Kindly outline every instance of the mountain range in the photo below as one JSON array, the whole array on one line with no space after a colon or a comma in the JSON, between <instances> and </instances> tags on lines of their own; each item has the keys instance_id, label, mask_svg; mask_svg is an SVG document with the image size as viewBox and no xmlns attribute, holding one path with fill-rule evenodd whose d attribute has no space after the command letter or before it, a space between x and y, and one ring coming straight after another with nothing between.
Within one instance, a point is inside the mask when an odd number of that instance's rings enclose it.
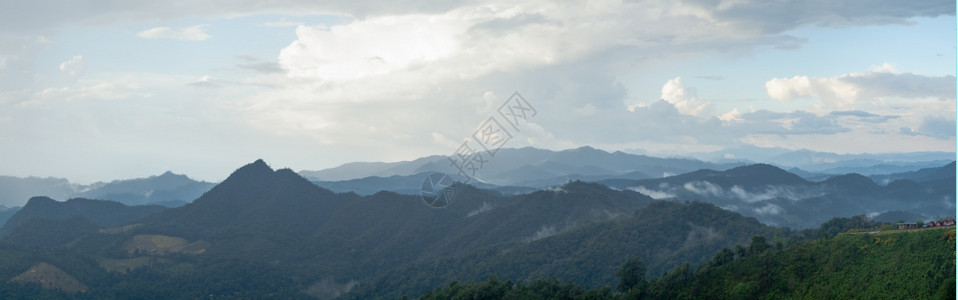
<instances>
[{"instance_id":1,"label":"mountain range","mask_svg":"<svg viewBox=\"0 0 958 300\"><path fill-rule=\"evenodd\" d=\"M541 187L566 183L570 180L596 180L612 178L652 178L683 173L705 168L724 169L740 165L740 163L711 163L692 159L674 158L658 158L621 152L609 152L589 147L583 147L560 151L553 151L528 147L517 149L501 149L493 156L484 157L484 161L474 177L481 183L505 186ZM328 169L317 171L300 171L301 175L314 181L323 182L341 181L369 177L409 176L435 172L459 174L448 156L427 156L416 160L391 163L351 163Z\"/></svg>"},{"instance_id":2,"label":"mountain range","mask_svg":"<svg viewBox=\"0 0 958 300\"><path fill-rule=\"evenodd\" d=\"M62 297L71 294L91 298L141 298L159 295L172 298L276 298L360 299L414 296L455 281L482 281L491 275L528 282L551 277L593 289L615 284L614 272L628 260L637 257L647 262L647 275L663 274L683 265L705 265L718 250L746 244L757 235L780 247L825 233L836 234L847 223L858 224L864 216L849 222L831 218L854 213L864 207L891 207L922 212L937 204L925 200L903 201L901 197L921 192L932 198L947 194L954 195L954 165L902 174L883 186L862 175L851 174L813 182L771 165L755 164L720 170L705 169L662 178L601 180L601 184L575 180L529 192L511 194L461 183L453 184L450 205L435 209L418 196L382 191L365 196L352 192L337 193L321 187L289 169L274 170L261 159L240 168L192 202L179 207L133 206L102 200L72 199L61 203L45 197L34 197L6 223L0 243L0 288L8 296ZM820 228L801 231L768 225L791 218L830 218ZM780 207L778 213L757 213L769 205ZM807 221L787 223L803 229Z\"/></svg>"},{"instance_id":3,"label":"mountain range","mask_svg":"<svg viewBox=\"0 0 958 300\"><path fill-rule=\"evenodd\" d=\"M471 184L481 188L492 189L511 194L528 192L540 188L562 184L572 180L597 181L613 179L650 179L691 172L702 169L721 170L758 163L769 163L812 181L820 181L833 176L854 173L869 176L883 185L890 181L883 176L913 171L922 168L936 168L954 160L954 153L930 152L888 154L842 154L774 148L742 147L707 153L692 154L687 158L660 158L618 151L608 152L589 147L555 151L527 147L518 149L501 149L494 157L483 151L484 161ZM171 207L182 205L195 199L212 187L214 183L193 180L183 175L167 172L160 175L143 178L102 182L85 185L71 183L63 178L49 178L0 176L0 207L13 208L21 206L32 196L45 196L56 199L80 198L114 200L130 205L155 204ZM303 170L298 173L319 185L337 192L353 191L362 195L370 195L383 190L415 195L418 190L409 187L435 172L458 174L448 156L431 155L409 161L393 162L352 162L337 167L316 171Z\"/></svg>"},{"instance_id":4,"label":"mountain range","mask_svg":"<svg viewBox=\"0 0 958 300\"><path fill-rule=\"evenodd\" d=\"M25 291L39 295L58 292L9 280L33 269L52 269L73 279L71 285L83 284L86 297L108 296L167 295L174 298L219 297L257 298L266 297L364 298L415 295L450 280L480 280L493 273L518 278L558 277L597 287L615 281L609 273L630 256L639 255L650 258L649 272L662 272L685 262L704 263L716 250L745 242L755 234L781 239L789 236L789 229L776 229L710 204L657 201L637 192L613 190L598 184L575 181L550 189L517 195L508 195L459 184L453 201L441 210L427 205L420 197L384 191L364 197L353 193L334 193L312 183L289 169L274 170L261 160L242 167L190 204L175 208L162 208L144 217L133 211L139 207L116 204L114 213L138 220L126 222L103 222L104 215L85 213L80 207L103 205L91 200L52 201L46 198L34 198L10 221L8 237L0 241L0 290ZM55 219L35 215L40 206L48 206L50 211L74 211L73 215L57 213ZM65 233L48 237L48 231ZM40 241L23 237L44 236Z\"/></svg>"},{"instance_id":5,"label":"mountain range","mask_svg":"<svg viewBox=\"0 0 958 300\"><path fill-rule=\"evenodd\" d=\"M758 164L739 167L724 171L702 170L664 178L636 180L614 179L599 182L614 188L633 190L658 199L691 199L713 203L723 208L756 218L766 224L796 228L808 228L815 227L833 217L847 217L862 214L877 217L886 212L906 212L925 220L955 215L955 163L951 163L935 168L877 177L887 184L880 185L870 178L855 173L836 176L820 181L810 181L772 165Z\"/></svg>"},{"instance_id":6,"label":"mountain range","mask_svg":"<svg viewBox=\"0 0 958 300\"><path fill-rule=\"evenodd\" d=\"M761 163L771 164L811 181L820 181L836 176L852 173L870 176L880 181L882 176L917 170L921 168L936 168L954 161L954 153L934 152L891 154L836 154L803 150L769 149L753 147L696 155L710 160L690 158L659 158L623 152L609 152L589 147L555 151L527 147L518 149L502 149L493 157L486 157L471 183L483 188L498 189L508 192L517 193L565 183L571 180L596 181L619 179L654 179L706 169L721 171L736 167ZM417 190L411 187L431 174L437 172L455 175L459 173L448 156L427 156L415 160L388 163L380 162L357 162L317 171L304 170L298 173L319 185L337 192L353 191L362 195L369 195L381 190L385 190L408 194L417 194ZM730 155L736 152L743 156Z\"/></svg>"},{"instance_id":7,"label":"mountain range","mask_svg":"<svg viewBox=\"0 0 958 300\"><path fill-rule=\"evenodd\" d=\"M65 179L59 178L43 178L31 177L23 178L0 175L0 225L31 198L39 196L55 199L66 199L77 198L110 200L129 205L158 205L168 207L174 207L181 206L192 201L214 186L214 183L194 180L184 175L175 174L171 172L166 172L160 175L143 178L102 182L86 185L74 184Z\"/></svg>"},{"instance_id":8,"label":"mountain range","mask_svg":"<svg viewBox=\"0 0 958 300\"><path fill-rule=\"evenodd\" d=\"M791 150L782 148L766 148L751 146L741 146L712 152L694 153L687 155L699 160L715 162L740 162L749 164L760 163L774 164L784 169L800 169L806 172L822 174L839 174L856 173L866 175L875 175L902 172L925 168L941 166L955 159L955 152L928 152L884 153L874 154L870 153L848 154L841 154L815 151L806 149Z\"/></svg>"}]
</instances>

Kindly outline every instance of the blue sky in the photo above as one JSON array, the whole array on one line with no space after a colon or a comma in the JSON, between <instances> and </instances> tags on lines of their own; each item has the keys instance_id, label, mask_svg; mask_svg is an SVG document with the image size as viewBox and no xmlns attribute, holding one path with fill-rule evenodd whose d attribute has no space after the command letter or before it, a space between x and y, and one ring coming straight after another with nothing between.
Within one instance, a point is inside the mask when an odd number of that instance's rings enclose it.
<instances>
[{"instance_id":1,"label":"blue sky","mask_svg":"<svg viewBox=\"0 0 958 300\"><path fill-rule=\"evenodd\" d=\"M110 1L65 2L45 1L0 4L0 156L0 175L55 176L83 182L155 175L168 170L216 182L241 165L262 157L275 166L317 170L352 161L397 161L435 154L449 154L514 91L522 93L539 112L507 146L564 149L587 145L607 150L636 150L659 155L679 155L748 146L775 147L845 153L874 153L955 150L955 1L844 1L839 3L804 1L593 1L577 3L485 1L400 1L391 5L360 1L280 1L267 4L236 0L209 2L117 3Z\"/></svg>"}]
</instances>

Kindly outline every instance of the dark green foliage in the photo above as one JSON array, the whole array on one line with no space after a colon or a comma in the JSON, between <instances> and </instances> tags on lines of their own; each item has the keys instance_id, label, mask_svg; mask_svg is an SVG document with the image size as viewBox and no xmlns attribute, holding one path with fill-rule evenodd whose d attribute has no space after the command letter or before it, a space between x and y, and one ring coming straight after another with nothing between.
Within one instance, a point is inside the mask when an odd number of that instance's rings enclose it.
<instances>
[{"instance_id":1,"label":"dark green foliage","mask_svg":"<svg viewBox=\"0 0 958 300\"><path fill-rule=\"evenodd\" d=\"M802 298L831 299L868 298L899 299L934 299L937 293L955 277L954 252L954 230L930 230L890 234L868 235L843 235L794 246L781 251L773 250L749 256L730 264L699 269L688 285L675 284L662 279L656 280L653 285L663 286L660 290L667 290L673 295L683 294L695 298Z\"/></svg>"},{"instance_id":2,"label":"dark green foliage","mask_svg":"<svg viewBox=\"0 0 958 300\"><path fill-rule=\"evenodd\" d=\"M759 254L769 249L770 247L763 236L753 236L750 243L748 247L748 251L749 255Z\"/></svg>"},{"instance_id":3,"label":"dark green foliage","mask_svg":"<svg viewBox=\"0 0 958 300\"><path fill-rule=\"evenodd\" d=\"M110 227L125 224L165 210L165 207L152 205L146 206L128 206L117 202L102 200L95 200L76 198L63 202L59 202L46 197L35 197L30 199L26 205L10 218L0 231L4 235L10 234L23 224L35 218L41 218L53 220L63 220L78 216L82 216L101 227Z\"/></svg>"},{"instance_id":4,"label":"dark green foliage","mask_svg":"<svg viewBox=\"0 0 958 300\"><path fill-rule=\"evenodd\" d=\"M836 217L822 224L818 228L806 229L798 232L796 238L800 240L808 240L817 239L835 236L840 233L852 230L878 230L884 223L877 222L869 219L863 215L859 215L845 218L841 217Z\"/></svg>"},{"instance_id":5,"label":"dark green foliage","mask_svg":"<svg viewBox=\"0 0 958 300\"><path fill-rule=\"evenodd\" d=\"M955 299L954 229L935 229L891 234L867 235L843 235L809 242L781 250L770 249L733 261L728 261L732 251L724 248L709 263L695 270L683 265L649 282L647 289L642 291L634 289L612 293L608 287L592 290L584 290L569 283L560 286L555 279L538 281L532 286L500 282L496 277L481 283L461 284L457 283L425 293L421 299ZM626 270L636 262L631 260L620 269ZM752 240L752 244L760 245L762 241L757 238ZM493 295L495 298L480 298L475 295ZM720 265L711 262L726 261Z\"/></svg>"},{"instance_id":6,"label":"dark green foliage","mask_svg":"<svg viewBox=\"0 0 958 300\"><path fill-rule=\"evenodd\" d=\"M617 290L620 292L627 292L634 289L644 289L647 282L645 277L647 272L645 265L641 258L636 257L631 259L624 264L623 265L616 274L617 279L618 277Z\"/></svg>"},{"instance_id":7,"label":"dark green foliage","mask_svg":"<svg viewBox=\"0 0 958 300\"><path fill-rule=\"evenodd\" d=\"M65 244L73 241L88 233L96 231L99 227L97 224L82 216L78 215L68 219L60 220L53 220L42 218L32 218L23 223L12 233L2 240L4 243L8 243L25 248L51 247Z\"/></svg>"}]
</instances>

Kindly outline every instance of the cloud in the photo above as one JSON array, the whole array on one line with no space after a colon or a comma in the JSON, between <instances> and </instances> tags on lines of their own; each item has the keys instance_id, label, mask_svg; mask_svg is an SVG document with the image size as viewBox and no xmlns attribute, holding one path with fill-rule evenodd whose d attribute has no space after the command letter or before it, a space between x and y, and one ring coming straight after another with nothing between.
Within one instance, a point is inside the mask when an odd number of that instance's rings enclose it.
<instances>
[{"instance_id":1,"label":"cloud","mask_svg":"<svg viewBox=\"0 0 958 300\"><path fill-rule=\"evenodd\" d=\"M323 80L350 80L385 74L412 66L423 66L452 54L459 43L455 36L463 31L466 24L462 20L450 16L444 17L412 15L358 20L346 25L338 25L327 29L323 26L314 27L298 26L296 32L298 39L280 52L279 63L287 72L289 76L317 78Z\"/></svg>"},{"instance_id":2,"label":"cloud","mask_svg":"<svg viewBox=\"0 0 958 300\"><path fill-rule=\"evenodd\" d=\"M490 211L494 208L494 205L490 204L486 202L484 202L481 206L474 210L467 213L467 218L470 217L484 213Z\"/></svg>"},{"instance_id":3,"label":"cloud","mask_svg":"<svg viewBox=\"0 0 958 300\"><path fill-rule=\"evenodd\" d=\"M265 74L272 73L279 73L283 72L283 70L278 63L273 61L269 61L256 57L245 55L241 55L236 57L244 62L236 65L236 66L242 69L250 70L256 72Z\"/></svg>"},{"instance_id":4,"label":"cloud","mask_svg":"<svg viewBox=\"0 0 958 300\"><path fill-rule=\"evenodd\" d=\"M550 225L543 225L530 237L525 240L529 242L535 241L552 236L560 232L554 226Z\"/></svg>"},{"instance_id":5,"label":"cloud","mask_svg":"<svg viewBox=\"0 0 958 300\"><path fill-rule=\"evenodd\" d=\"M53 42L44 36L40 35L13 34L5 32L0 32L0 92L10 91L14 91L33 86L36 75L36 68L35 59L41 49L44 49Z\"/></svg>"},{"instance_id":6,"label":"cloud","mask_svg":"<svg viewBox=\"0 0 958 300\"><path fill-rule=\"evenodd\" d=\"M742 121L735 124L734 129L755 134L787 134L791 135L802 134L829 134L849 131L850 129L843 126L835 117L823 116L803 111L796 111L784 113L765 110L758 110L758 111L746 113L741 115Z\"/></svg>"},{"instance_id":7,"label":"cloud","mask_svg":"<svg viewBox=\"0 0 958 300\"><path fill-rule=\"evenodd\" d=\"M691 115L699 115L706 111L710 106L711 104L698 98L695 90L692 90L685 88L680 77L677 77L668 81L662 88L662 99L674 105L681 113Z\"/></svg>"},{"instance_id":8,"label":"cloud","mask_svg":"<svg viewBox=\"0 0 958 300\"><path fill-rule=\"evenodd\" d=\"M907 23L914 16L954 14L940 6L955 6L946 2L899 3L891 10L883 3L855 1L839 4L799 1L754 2L728 1L551 2L398 1L386 3L367 1L273 1L223 0L213 4L191 1L125 3L95 0L77 4L43 0L24 2L20 11L0 10L0 27L13 33L0 36L0 102L28 99L32 109L66 101L99 99L100 110L83 109L88 120L121 120L155 130L156 135L179 133L174 140L197 135L187 125L208 129L212 126L175 118L184 113L175 109L188 106L194 114L217 116L229 128L206 136L207 147L220 150L226 136L244 140L250 136L296 147L248 147L250 152L282 153L287 165L307 167L352 160L402 160L425 154L449 153L484 120L495 115L500 102L518 90L540 111L516 136L509 145L566 148L587 144L607 149L642 148L661 153L714 151L733 143L791 143L797 137L815 141L838 135L859 136L864 122L902 138L932 138L897 134L900 126L930 135L940 122L923 127L921 117L851 105L841 110L856 112L832 114L820 110L780 112L739 107L698 94L676 74L662 74L661 99L635 99L629 77L637 72L667 72L649 67L649 62L679 60L711 53L745 53L757 49L802 47L806 39L789 35L789 30L809 26L855 26L863 24ZM188 18L231 18L260 14L338 15L344 23L331 26L309 26L281 20L264 26L296 26L294 39L274 58L241 57L227 65L236 78L218 71L145 80L129 80L150 74L113 74L97 79L88 71L72 87L35 85L33 54L44 47L36 33L71 26L122 24L130 20L156 22ZM204 24L191 27L157 27L139 32L139 37L203 40L211 38ZM843 102L841 90L819 86L834 84L826 78L807 78L807 85ZM857 94L848 98L859 102L869 96L865 81L833 80L851 86ZM78 131L66 126L54 128L78 136L97 135L110 126ZM781 98L813 93L784 84ZM895 74L894 79L923 81L886 68L872 72ZM910 84L894 87L894 91L927 90L928 86ZM726 115L713 116L709 105L722 105ZM885 141L876 134L856 144ZM892 79L876 75L865 79L884 82ZM161 98L178 104L153 104ZM323 149L322 159L315 156L316 149ZM7 85L17 93L3 93Z\"/></svg>"},{"instance_id":9,"label":"cloud","mask_svg":"<svg viewBox=\"0 0 958 300\"><path fill-rule=\"evenodd\" d=\"M362 19L388 15L419 14L432 15L470 6L502 7L515 6L513 2L486 2L479 4L472 1L409 0L384 3L372 0L338 1L284 0L276 1L224 0L212 5L202 2L183 0L126 3L106 0L94 0L78 3L49 0L38 0L18 5L16 9L0 9L0 28L25 32L78 24L101 24L132 20L158 21L182 18L238 16L260 13L285 14L318 14L347 15ZM707 19L719 24L728 24L739 30L746 30L763 34L772 34L807 25L839 27L879 24L904 24L912 17L932 17L942 15L955 15L955 1L878 1L858 0L834 2L828 1L727 1L687 0L651 2L648 6L660 7L654 12L677 17ZM616 6L594 2L592 10L615 11ZM534 5L539 3L529 2L522 6Z\"/></svg>"},{"instance_id":10,"label":"cloud","mask_svg":"<svg viewBox=\"0 0 958 300\"><path fill-rule=\"evenodd\" d=\"M856 103L889 98L919 99L926 98L932 98L940 100L955 100L955 76L928 76L909 73L895 73L885 65L876 70L862 73L852 73L836 77L824 78L816 78L805 76L797 76L790 78L775 78L767 81L765 85L768 94L772 99L787 101L799 98L808 98L820 100L826 107L839 109L854 107Z\"/></svg>"},{"instance_id":11,"label":"cloud","mask_svg":"<svg viewBox=\"0 0 958 300\"><path fill-rule=\"evenodd\" d=\"M61 73L66 79L68 85L76 82L83 73L85 69L86 64L82 56L78 55L71 58L71 59L60 64L59 69Z\"/></svg>"},{"instance_id":12,"label":"cloud","mask_svg":"<svg viewBox=\"0 0 958 300\"><path fill-rule=\"evenodd\" d=\"M779 33L805 25L815 25L825 27L841 27L883 24L906 24L911 17L930 17L955 14L955 2L946 0L924 1L919 3L904 1L872 1L866 0L834 1L813 1L791 0L777 1L743 0L722 1L694 0L696 1L681 1L689 7L685 9L686 13L699 15L713 19L717 22L729 22L740 28L747 28L766 33Z\"/></svg>"},{"instance_id":13,"label":"cloud","mask_svg":"<svg viewBox=\"0 0 958 300\"><path fill-rule=\"evenodd\" d=\"M213 78L208 75L206 75L193 82L189 83L189 85L197 87L208 88L222 88L222 83L217 79Z\"/></svg>"},{"instance_id":14,"label":"cloud","mask_svg":"<svg viewBox=\"0 0 958 300\"><path fill-rule=\"evenodd\" d=\"M832 117L841 118L845 117L854 118L863 122L872 123L882 123L886 122L890 120L899 118L899 116L889 115L879 115L860 110L852 110L850 111L831 111L828 115Z\"/></svg>"},{"instance_id":15,"label":"cloud","mask_svg":"<svg viewBox=\"0 0 958 300\"><path fill-rule=\"evenodd\" d=\"M766 203L764 206L753 208L753 211L758 214L765 215L776 215L780 214L783 210L781 207L775 204L771 203Z\"/></svg>"},{"instance_id":16,"label":"cloud","mask_svg":"<svg viewBox=\"0 0 958 300\"><path fill-rule=\"evenodd\" d=\"M648 196L656 200L665 199L675 198L676 196L675 194L664 191L654 190L648 189L642 186L638 186L634 187L630 187L629 189L634 191Z\"/></svg>"},{"instance_id":17,"label":"cloud","mask_svg":"<svg viewBox=\"0 0 958 300\"><path fill-rule=\"evenodd\" d=\"M212 37L203 30L209 25L198 25L190 27L182 28L160 27L156 27L142 31L136 34L138 37L148 39L172 39L196 41L203 41Z\"/></svg>"},{"instance_id":18,"label":"cloud","mask_svg":"<svg viewBox=\"0 0 958 300\"><path fill-rule=\"evenodd\" d=\"M956 135L956 121L954 118L936 117L932 116L924 119L916 132L920 134L938 139L953 139Z\"/></svg>"},{"instance_id":19,"label":"cloud","mask_svg":"<svg viewBox=\"0 0 958 300\"><path fill-rule=\"evenodd\" d=\"M697 181L695 182L689 182L683 185L684 189L693 193L703 196L722 197L725 193L721 187L717 185L707 181Z\"/></svg>"}]
</instances>

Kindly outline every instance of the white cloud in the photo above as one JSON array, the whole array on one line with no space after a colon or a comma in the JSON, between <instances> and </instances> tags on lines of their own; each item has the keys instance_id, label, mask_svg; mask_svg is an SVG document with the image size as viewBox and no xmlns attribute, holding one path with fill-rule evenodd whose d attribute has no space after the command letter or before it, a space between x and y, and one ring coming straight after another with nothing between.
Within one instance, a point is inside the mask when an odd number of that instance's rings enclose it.
<instances>
[{"instance_id":1,"label":"white cloud","mask_svg":"<svg viewBox=\"0 0 958 300\"><path fill-rule=\"evenodd\" d=\"M82 56L78 55L71 58L71 59L60 64L59 69L64 77L66 78L68 84L72 84L76 82L83 73L85 69L86 65L85 61Z\"/></svg>"},{"instance_id":2,"label":"white cloud","mask_svg":"<svg viewBox=\"0 0 958 300\"><path fill-rule=\"evenodd\" d=\"M414 15L410 16L384 17L364 20L358 20L346 25L338 25L331 28L300 26L295 30L299 39L280 52L279 63L291 76L316 78L323 80L350 80L389 73L393 71L413 66L422 66L451 55L458 45L455 36L461 33L467 25L463 20L449 16L435 16Z\"/></svg>"},{"instance_id":3,"label":"white cloud","mask_svg":"<svg viewBox=\"0 0 958 300\"><path fill-rule=\"evenodd\" d=\"M136 34L138 37L148 39L172 39L196 41L203 41L212 37L203 30L209 25L198 25L190 27L182 28L160 27L156 27L142 31Z\"/></svg>"},{"instance_id":4,"label":"white cloud","mask_svg":"<svg viewBox=\"0 0 958 300\"><path fill-rule=\"evenodd\" d=\"M739 111L738 108L733 108L732 110L724 114L718 116L718 118L724 122L729 123L740 122L743 120L741 116L742 115Z\"/></svg>"},{"instance_id":5,"label":"white cloud","mask_svg":"<svg viewBox=\"0 0 958 300\"><path fill-rule=\"evenodd\" d=\"M783 209L779 206L772 203L768 203L763 206L755 208L753 208L753 211L758 214L767 215L777 215L781 213Z\"/></svg>"},{"instance_id":6,"label":"white cloud","mask_svg":"<svg viewBox=\"0 0 958 300\"><path fill-rule=\"evenodd\" d=\"M662 99L674 105L681 113L691 115L700 115L708 109L711 104L698 98L696 92L685 88L680 76L675 78L668 81L662 88Z\"/></svg>"},{"instance_id":7,"label":"white cloud","mask_svg":"<svg viewBox=\"0 0 958 300\"><path fill-rule=\"evenodd\" d=\"M467 218L470 217L484 213L490 211L494 208L494 205L490 204L486 202L483 202L483 204L475 210L471 211L467 214Z\"/></svg>"},{"instance_id":8,"label":"white cloud","mask_svg":"<svg viewBox=\"0 0 958 300\"><path fill-rule=\"evenodd\" d=\"M731 108L725 115L711 116L713 104L698 95L677 76L662 85L662 101L628 107L622 105L630 93L618 78L631 71L624 66L648 58L679 58L706 52L773 46L794 41L726 22L673 3L644 2L638 3L599 2L587 4L567 3L562 5L528 2L521 5L491 3L458 5L443 11L406 14L379 14L332 26L297 26L297 39L282 50L277 60L284 73L265 73L249 82L275 87L238 100L244 119L263 130L295 136L309 136L325 144L347 144L359 147L395 143L408 153L449 153L449 143L469 136L476 125L495 113L499 100L488 100L490 94L507 95L520 90L541 112L509 145L563 149L585 144L615 148L667 149L671 152L714 150L744 140L750 134L800 135L805 134L832 134L851 130L846 124L853 118L800 111L781 113ZM745 4L726 4L727 10L738 9Z\"/></svg>"},{"instance_id":9,"label":"white cloud","mask_svg":"<svg viewBox=\"0 0 958 300\"><path fill-rule=\"evenodd\" d=\"M297 147L258 147L248 152L282 153L281 158L296 157L296 161L286 165L306 168L352 160L394 160L451 152L514 91L521 91L540 112L508 145L563 149L588 144L612 148L644 148L672 154L688 151L712 151L733 143L767 143L799 148L821 143L841 144L830 136L867 136L855 142L858 148L886 141L887 132L917 148L931 140L935 149L948 144L925 135L946 136L941 122L922 123L924 116L941 114L948 109L935 100L901 108L849 108L870 114L831 115L827 112L748 110L723 106L724 115L711 116L710 104L683 83L679 74L665 74L661 101L634 98L627 76L636 72L669 72L665 69L646 69L648 61L665 62L709 53L745 52L760 48L800 47L803 38L789 36L789 30L809 25L836 26L906 22L913 16L952 14L940 1L922 5L904 1L893 6L855 1L838 4L798 1L757 4L741 1L713 3L662 1L529 2L405 1L386 3L362 1L316 2L295 0L272 2L225 0L213 5L194 1L140 2L129 4L96 0L83 6L39 0L26 3L22 12L0 11L0 28L16 32L47 32L39 29L80 25L121 23L127 20L158 22L176 19L292 13L297 16L336 14L349 22L332 26L306 26L283 20L261 24L268 26L296 26L296 39L273 58L239 57L239 63L223 69L244 71L232 78L226 71L208 70L158 79L144 73L95 79L90 67L73 87L34 84L34 53L44 45L30 35L20 39L0 34L0 102L25 103L23 109L45 107L64 112L54 104L73 101L73 108L82 108L77 100L99 100L97 110L83 108L87 120L119 120L143 124L158 136L177 131L176 140L198 135L189 129L161 130L185 120L172 119L186 109L218 117L229 128L204 137L209 140L259 134ZM870 83L806 76L807 89L784 78L778 99L827 95L851 107L872 95L861 87L889 80L876 74ZM156 27L137 33L139 37L196 40L211 39L204 24L191 27ZM56 128L65 134L85 136L114 132L107 126L75 131L67 126ZM83 74L82 61L66 62L64 73ZM831 87L835 81L852 86L856 94L850 97ZM892 79L910 79L887 65L871 72L896 75ZM909 115L899 113L919 105L936 108L933 114L924 111ZM919 136L897 134L900 127L915 128ZM859 135L866 125L885 134ZM625 109L624 101L643 103ZM197 129L211 127L191 120ZM222 87L217 89L190 88L186 86ZM882 118L888 115L903 115L895 119ZM92 63L93 53L83 53ZM884 150L895 146L877 145ZM13 114L4 107L0 113Z\"/></svg>"},{"instance_id":10,"label":"white cloud","mask_svg":"<svg viewBox=\"0 0 958 300\"><path fill-rule=\"evenodd\" d=\"M817 78L805 76L797 76L790 78L775 78L767 81L765 85L768 94L772 99L787 101L799 98L808 98L820 100L825 107L835 109L853 108L862 101L874 101L889 98L903 98L910 99L933 98L941 100L955 100L955 76L927 76L910 73L894 73L894 67L888 64L884 64L874 70L862 73L852 73L836 77L824 78Z\"/></svg>"},{"instance_id":11,"label":"white cloud","mask_svg":"<svg viewBox=\"0 0 958 300\"><path fill-rule=\"evenodd\" d=\"M693 182L689 182L683 185L683 188L686 190L702 196L707 196L722 197L725 193L721 187L717 185L707 181L697 181Z\"/></svg>"},{"instance_id":12,"label":"white cloud","mask_svg":"<svg viewBox=\"0 0 958 300\"><path fill-rule=\"evenodd\" d=\"M666 191L654 190L648 189L643 186L638 186L634 187L630 187L629 189L634 191L648 196L656 200L665 199L675 198L677 196L674 194Z\"/></svg>"}]
</instances>

